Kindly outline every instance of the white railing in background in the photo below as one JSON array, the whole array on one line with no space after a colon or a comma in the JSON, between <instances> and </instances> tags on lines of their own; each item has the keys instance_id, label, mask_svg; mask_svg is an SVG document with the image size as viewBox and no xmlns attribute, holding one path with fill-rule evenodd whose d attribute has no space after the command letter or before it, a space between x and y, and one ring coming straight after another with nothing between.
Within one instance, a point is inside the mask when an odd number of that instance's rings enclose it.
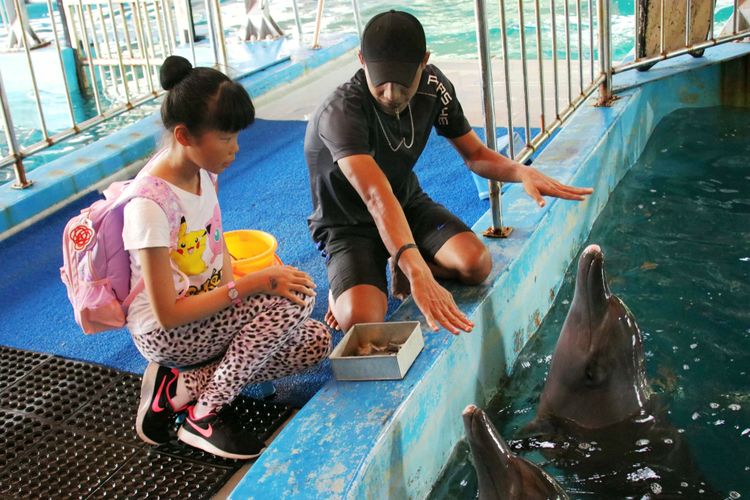
<instances>
[{"instance_id":1,"label":"white railing in background","mask_svg":"<svg viewBox=\"0 0 750 500\"><path fill-rule=\"evenodd\" d=\"M612 94L612 74L634 69L646 70L656 62L690 53L698 58L705 48L750 36L749 24L736 12L742 12L742 3L750 4L750 0L734 0L730 27L715 37L714 22L716 11L716 0L678 0L655 0L650 3L660 7L657 27L651 30L659 35L658 54L650 54L644 45L645 33L634 33L637 58L631 62L612 65L610 0L546 0L518 0L512 19L517 19L517 30L510 29L508 11L513 9L512 0L496 0L499 15L501 50L499 57L503 64L505 120L507 124L509 156L522 163L530 158L583 102L598 90L598 106L608 106L614 98ZM485 0L475 0L475 9L486 140L489 147L496 149L495 107L497 102L493 94L493 77ZM512 230L502 224L501 185L490 181L492 225L484 234L489 237L506 237ZM666 15L674 15L674 6L682 6L684 43L667 43L667 31L675 25L666 23ZM710 1L710 29L696 38L694 26L695 11L700 1L702 9ZM526 142L520 151L516 151L513 131L515 116L522 116ZM547 111L545 96L545 75L552 76L554 112ZM514 98L510 74L520 74L522 99ZM526 31L533 31L535 35L535 53L531 56L527 51ZM509 57L509 44L516 37L520 48L520 59ZM530 103L538 99L539 114L533 120L530 115ZM530 75L527 59L537 61L535 74ZM530 95L530 82L539 88L539 97ZM564 59L560 65L557 48L564 44ZM561 102L561 80L566 83L563 95L567 92L567 101ZM635 0L636 8L636 26L639 26L639 0ZM551 51L550 57L544 57L545 42ZM564 22L564 29L559 33L559 18ZM525 21L533 15L533 22ZM571 20L575 27L571 33ZM593 6L596 1L596 16Z\"/></svg>"},{"instance_id":2,"label":"white railing in background","mask_svg":"<svg viewBox=\"0 0 750 500\"><path fill-rule=\"evenodd\" d=\"M500 58L502 62L505 93L502 99L505 105L503 114L508 133L508 155L523 164L550 137L575 110L607 80L607 62L604 56L609 50L600 50L600 41L609 39L608 23L601 23L600 19L608 19L607 1L599 0L596 18L591 0L548 0L544 5L540 0L528 1L520 0L514 5L512 0L498 0L501 46ZM477 19L477 33L485 119L485 134L488 146L495 149L495 100L491 92L493 85L493 74L491 69L485 6L485 0L474 0ZM492 225L484 234L489 237L507 237L512 230L502 224L501 187L499 183L490 181L490 196ZM521 116L525 143L520 151L516 150L514 135L516 116ZM509 18L518 19L518 28L514 37L507 28ZM530 55L526 31L534 31L534 52ZM545 82L551 77L552 90L551 103L547 104ZM515 46L516 37L521 56L517 59L509 56L511 45ZM510 85L511 74L521 74L521 86ZM531 107L532 99L537 101L537 115L532 118ZM564 45L564 60L559 60L558 49ZM564 22L564 30L558 33L559 19ZM532 86L538 87L538 95L531 95ZM536 66L529 68L528 60L536 60ZM517 99L513 92L520 92L522 99ZM561 96L561 80L566 83ZM551 52L549 58L544 55L548 48ZM598 51L599 60L594 58Z\"/></svg>"},{"instance_id":3,"label":"white railing in background","mask_svg":"<svg viewBox=\"0 0 750 500\"><path fill-rule=\"evenodd\" d=\"M198 62L192 8L188 0L62 0L62 13L53 9L52 0L46 0L60 71L62 72L69 118L71 126L54 134L50 133L39 91L38 72L51 70L47 68L36 68L32 61L30 44L24 30L23 49L30 77L42 140L27 146L21 145L14 127L7 94L2 83L2 73L9 68L0 68L0 123L4 131L8 154L0 157L0 168L13 165L16 181L12 187L23 188L31 186L23 165L23 159L48 147L132 109L161 95L158 74L161 61L181 48L194 65ZM69 36L70 44L77 53L79 83L94 99L96 115L82 122L77 122L66 73L70 70L64 65L62 52L65 44L59 32L58 21L63 25L63 20ZM205 0L206 23L208 30L207 41L213 58L207 63L225 72L229 71L227 44L222 20L220 0ZM263 29L254 33L254 26L247 26L251 12L264 16L262 22L273 23L268 10L269 0L245 0L245 36L264 36ZM292 0L297 37L302 44L302 30L297 0ZM13 2L17 10L23 7L23 0L0 0ZM354 14L358 32L360 28L359 11ZM356 0L352 0L353 9L357 9ZM318 15L318 25L322 16L322 8ZM207 65L203 57L199 64Z\"/></svg>"}]
</instances>

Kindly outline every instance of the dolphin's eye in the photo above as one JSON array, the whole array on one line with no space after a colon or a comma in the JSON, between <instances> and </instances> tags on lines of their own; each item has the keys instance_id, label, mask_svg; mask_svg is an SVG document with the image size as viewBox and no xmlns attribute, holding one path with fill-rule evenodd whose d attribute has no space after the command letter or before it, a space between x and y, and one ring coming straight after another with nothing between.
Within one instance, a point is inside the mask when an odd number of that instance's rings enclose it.
<instances>
[{"instance_id":1,"label":"dolphin's eye","mask_svg":"<svg viewBox=\"0 0 750 500\"><path fill-rule=\"evenodd\" d=\"M591 386L596 385L602 382L602 374L598 367L596 362L591 362L586 366L584 374L585 374L585 384Z\"/></svg>"}]
</instances>

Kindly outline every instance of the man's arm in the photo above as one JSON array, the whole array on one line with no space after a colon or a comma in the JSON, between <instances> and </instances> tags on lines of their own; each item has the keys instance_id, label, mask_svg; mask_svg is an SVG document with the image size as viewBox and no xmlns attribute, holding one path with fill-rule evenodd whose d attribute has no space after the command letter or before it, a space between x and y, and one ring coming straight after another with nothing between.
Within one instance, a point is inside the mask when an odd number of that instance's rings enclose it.
<instances>
[{"instance_id":1,"label":"man's arm","mask_svg":"<svg viewBox=\"0 0 750 500\"><path fill-rule=\"evenodd\" d=\"M358 193L374 220L382 240L389 253L393 256L405 244L415 242L402 208L396 197L388 180L372 157L368 155L352 155L339 160L338 165L348 180ZM472 324L458 308L453 299L452 295L435 280L431 271L417 249L410 249L403 252L399 260L398 265L409 280L415 302L433 330L437 330L439 324L455 334L460 330L471 331Z\"/></svg>"},{"instance_id":2,"label":"man's arm","mask_svg":"<svg viewBox=\"0 0 750 500\"><path fill-rule=\"evenodd\" d=\"M585 199L584 196L593 192L592 188L579 188L565 185L543 174L534 168L525 166L498 153L486 147L473 130L464 135L450 140L471 170L475 173L485 178L502 182L519 182L523 183L525 191L542 207L545 203L542 196L551 196L565 199L581 201Z\"/></svg>"}]
</instances>

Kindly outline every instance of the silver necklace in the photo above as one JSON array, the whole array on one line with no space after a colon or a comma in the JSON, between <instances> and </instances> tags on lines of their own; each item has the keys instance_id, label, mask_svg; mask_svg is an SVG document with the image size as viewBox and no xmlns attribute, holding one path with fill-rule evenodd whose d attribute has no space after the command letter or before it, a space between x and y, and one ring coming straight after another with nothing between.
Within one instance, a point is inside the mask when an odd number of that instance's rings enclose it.
<instances>
[{"instance_id":1,"label":"silver necklace","mask_svg":"<svg viewBox=\"0 0 750 500\"><path fill-rule=\"evenodd\" d=\"M390 149L395 152L403 145L406 149L410 149L413 145L414 141L414 130L413 117L410 105L408 102L407 107L409 112L411 127L411 141L407 145L403 136L394 149L388 134L380 118L376 108L373 103L373 108L377 119L384 136ZM399 119L398 111L396 114L397 120Z\"/></svg>"}]
</instances>

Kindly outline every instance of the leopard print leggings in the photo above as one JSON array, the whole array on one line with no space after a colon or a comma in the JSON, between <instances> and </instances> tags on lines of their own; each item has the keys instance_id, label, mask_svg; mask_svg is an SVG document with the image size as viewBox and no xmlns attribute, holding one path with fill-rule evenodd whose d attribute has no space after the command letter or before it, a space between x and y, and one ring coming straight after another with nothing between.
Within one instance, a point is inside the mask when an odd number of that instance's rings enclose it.
<instances>
[{"instance_id":1,"label":"leopard print leggings","mask_svg":"<svg viewBox=\"0 0 750 500\"><path fill-rule=\"evenodd\" d=\"M314 302L314 297L300 295L305 302L304 308L280 296L258 295L248 297L235 307L230 307L208 318L167 330L161 328L142 334L132 334L136 347L147 360L163 365L177 368L208 363L197 368L180 370L180 375L194 400L211 408L218 408L231 402L240 392L245 385L275 379L300 371L317 363L329 354L331 343L330 333L325 325L309 318Z\"/></svg>"}]
</instances>

